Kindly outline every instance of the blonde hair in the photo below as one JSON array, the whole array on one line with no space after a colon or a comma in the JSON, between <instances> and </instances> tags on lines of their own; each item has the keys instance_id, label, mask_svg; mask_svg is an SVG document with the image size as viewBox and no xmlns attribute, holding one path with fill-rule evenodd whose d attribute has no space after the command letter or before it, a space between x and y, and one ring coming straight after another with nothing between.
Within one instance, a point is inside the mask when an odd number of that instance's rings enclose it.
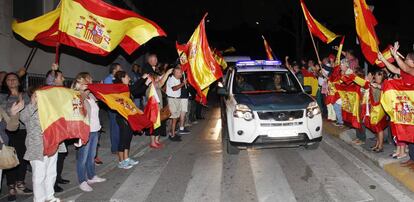
<instances>
[{"instance_id":1,"label":"blonde hair","mask_svg":"<svg viewBox=\"0 0 414 202\"><path fill-rule=\"evenodd\" d=\"M78 73L78 74L73 82L71 86L72 89L76 90L80 90L80 85L85 84L87 83L87 79L92 79L91 75L87 72L80 72L82 73Z\"/></svg>"}]
</instances>

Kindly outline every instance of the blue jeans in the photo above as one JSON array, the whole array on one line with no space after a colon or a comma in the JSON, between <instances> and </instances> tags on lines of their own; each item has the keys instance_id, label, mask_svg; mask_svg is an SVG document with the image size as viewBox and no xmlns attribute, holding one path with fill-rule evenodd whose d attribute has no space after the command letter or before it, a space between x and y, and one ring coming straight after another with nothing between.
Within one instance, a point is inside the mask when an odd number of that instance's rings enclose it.
<instances>
[{"instance_id":1,"label":"blue jeans","mask_svg":"<svg viewBox=\"0 0 414 202\"><path fill-rule=\"evenodd\" d=\"M118 151L118 147L120 139L120 136L119 127L116 121L116 116L117 112L110 110L108 111L110 126L110 132L111 148L111 152L114 153Z\"/></svg>"},{"instance_id":2,"label":"blue jeans","mask_svg":"<svg viewBox=\"0 0 414 202\"><path fill-rule=\"evenodd\" d=\"M343 120L342 116L341 105L336 103L332 106L334 107L335 114L336 112L337 123L339 124L343 124Z\"/></svg>"},{"instance_id":3,"label":"blue jeans","mask_svg":"<svg viewBox=\"0 0 414 202\"><path fill-rule=\"evenodd\" d=\"M87 179L91 179L96 175L95 170L95 164L94 159L96 154L96 150L98 142L99 134L98 132L91 132L90 134L88 143L79 148L77 152L77 172L79 183L89 180Z\"/></svg>"},{"instance_id":4,"label":"blue jeans","mask_svg":"<svg viewBox=\"0 0 414 202\"><path fill-rule=\"evenodd\" d=\"M137 98L133 100L133 101L137 108L141 109L142 111L143 109L143 108L141 104L142 104L142 99L141 98Z\"/></svg>"}]
</instances>

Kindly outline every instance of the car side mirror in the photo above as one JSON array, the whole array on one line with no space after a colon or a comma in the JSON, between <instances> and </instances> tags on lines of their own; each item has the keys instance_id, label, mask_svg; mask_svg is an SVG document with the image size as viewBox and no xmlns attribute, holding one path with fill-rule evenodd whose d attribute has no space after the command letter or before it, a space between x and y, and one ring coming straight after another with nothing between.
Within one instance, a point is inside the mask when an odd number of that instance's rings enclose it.
<instances>
[{"instance_id":1,"label":"car side mirror","mask_svg":"<svg viewBox=\"0 0 414 202\"><path fill-rule=\"evenodd\" d=\"M226 90L224 87L219 87L217 90L217 94L221 96L228 96L229 92L228 94L227 88Z\"/></svg>"},{"instance_id":2,"label":"car side mirror","mask_svg":"<svg viewBox=\"0 0 414 202\"><path fill-rule=\"evenodd\" d=\"M305 92L305 93L310 94L312 93L312 90L311 86L303 86L303 88Z\"/></svg>"}]
</instances>

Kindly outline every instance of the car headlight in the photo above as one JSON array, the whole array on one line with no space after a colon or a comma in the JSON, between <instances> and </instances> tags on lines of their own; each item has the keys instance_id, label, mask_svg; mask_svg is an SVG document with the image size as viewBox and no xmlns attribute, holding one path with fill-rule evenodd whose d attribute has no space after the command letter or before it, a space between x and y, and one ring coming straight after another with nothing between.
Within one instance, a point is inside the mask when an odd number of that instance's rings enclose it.
<instances>
[{"instance_id":1,"label":"car headlight","mask_svg":"<svg viewBox=\"0 0 414 202\"><path fill-rule=\"evenodd\" d=\"M247 121L249 121L253 120L254 116L252 111L247 105L241 104L237 104L233 115L237 118L243 118Z\"/></svg>"},{"instance_id":2,"label":"car headlight","mask_svg":"<svg viewBox=\"0 0 414 202\"><path fill-rule=\"evenodd\" d=\"M317 115L321 113L321 111L317 103L315 101L310 103L309 104L307 108L307 112L306 113L307 117L312 118Z\"/></svg>"}]
</instances>

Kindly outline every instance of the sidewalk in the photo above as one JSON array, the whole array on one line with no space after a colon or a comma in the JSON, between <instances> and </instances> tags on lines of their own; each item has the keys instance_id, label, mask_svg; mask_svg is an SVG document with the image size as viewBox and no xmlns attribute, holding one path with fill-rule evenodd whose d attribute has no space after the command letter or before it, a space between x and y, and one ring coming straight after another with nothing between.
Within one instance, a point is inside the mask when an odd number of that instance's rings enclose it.
<instances>
[{"instance_id":1,"label":"sidewalk","mask_svg":"<svg viewBox=\"0 0 414 202\"><path fill-rule=\"evenodd\" d=\"M110 136L107 118L107 113L103 110L101 110L100 117L102 126L105 133L100 134L100 146L98 152L99 158L103 161L103 165L96 166L96 172L99 177L114 169L117 169L118 158L116 154L112 154L110 150L111 145L110 140ZM63 178L70 180L70 184L59 184L65 190L60 193L56 193L57 198L62 194L71 190L78 189L78 183L76 169L76 149L74 145L68 145L68 154L66 158L64 163L64 167L62 175ZM149 136L134 136L131 143L131 148L130 155L133 159L136 156L140 156L150 150L148 146L150 141ZM2 189L0 195L0 201L4 201L8 193L5 176L3 175ZM32 174L28 171L26 175L26 182L28 187L32 189ZM18 195L17 201L25 200L31 198L31 196L24 196Z\"/></svg>"},{"instance_id":2,"label":"sidewalk","mask_svg":"<svg viewBox=\"0 0 414 202\"><path fill-rule=\"evenodd\" d=\"M408 160L408 157L401 159L394 159L390 156L395 148L396 148L392 142L390 143L384 142L384 152L380 153L376 153L371 151L370 146L373 146L375 144L375 140L370 139L376 136L373 133L367 129L366 133L367 137L365 144L359 145L352 144L352 140L356 138L356 130L352 128L345 127L341 128L337 127L331 122L324 120L324 125L323 125L325 133L339 138L355 148L380 167L382 168L389 174L404 185L410 190L414 192L414 171L408 168L400 166L400 162ZM387 134L385 131L385 137Z\"/></svg>"}]
</instances>

